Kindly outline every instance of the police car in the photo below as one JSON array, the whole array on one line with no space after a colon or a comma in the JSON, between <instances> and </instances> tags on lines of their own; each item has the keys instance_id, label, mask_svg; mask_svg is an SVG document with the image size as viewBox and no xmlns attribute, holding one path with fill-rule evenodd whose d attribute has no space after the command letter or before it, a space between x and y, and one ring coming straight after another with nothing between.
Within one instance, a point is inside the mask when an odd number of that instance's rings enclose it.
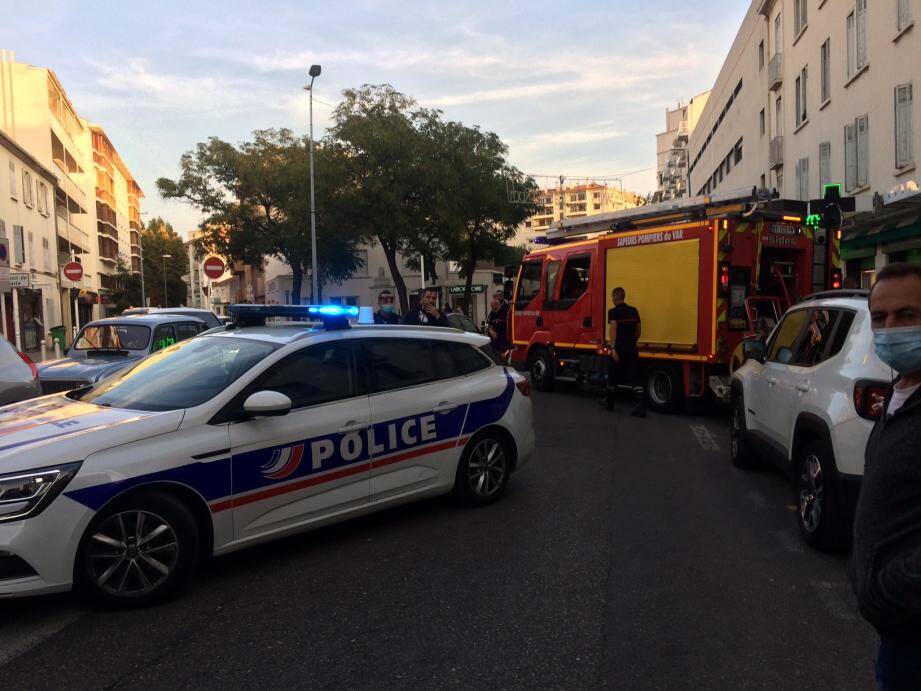
<instances>
[{"instance_id":1,"label":"police car","mask_svg":"<svg viewBox=\"0 0 921 691\"><path fill-rule=\"evenodd\" d=\"M91 387L0 408L0 598L66 590L75 586L109 606L138 606L160 601L180 591L200 559L423 497L452 492L465 505L484 506L503 495L511 474L528 460L535 447L528 382L516 372L495 364L482 350L488 338L445 328L351 325L358 308L245 305L234 309L235 323L176 344ZM325 329L290 322L266 323L266 317L326 318Z\"/></svg>"}]
</instances>

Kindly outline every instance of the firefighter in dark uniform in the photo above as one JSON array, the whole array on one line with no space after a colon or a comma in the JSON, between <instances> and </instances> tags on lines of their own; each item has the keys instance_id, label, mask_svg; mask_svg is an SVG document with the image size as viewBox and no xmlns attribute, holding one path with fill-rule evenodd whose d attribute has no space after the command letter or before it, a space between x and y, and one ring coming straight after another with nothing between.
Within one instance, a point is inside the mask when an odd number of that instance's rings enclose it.
<instances>
[{"instance_id":1,"label":"firefighter in dark uniform","mask_svg":"<svg viewBox=\"0 0 921 691\"><path fill-rule=\"evenodd\" d=\"M608 311L608 319L611 356L607 364L607 389L604 403L609 409L613 409L613 397L618 385L626 382L632 387L634 395L634 408L630 415L637 417L645 417L644 392L640 374L639 354L637 344L641 335L641 321L639 311L625 302L625 289L618 287L612 291L613 308Z\"/></svg>"}]
</instances>

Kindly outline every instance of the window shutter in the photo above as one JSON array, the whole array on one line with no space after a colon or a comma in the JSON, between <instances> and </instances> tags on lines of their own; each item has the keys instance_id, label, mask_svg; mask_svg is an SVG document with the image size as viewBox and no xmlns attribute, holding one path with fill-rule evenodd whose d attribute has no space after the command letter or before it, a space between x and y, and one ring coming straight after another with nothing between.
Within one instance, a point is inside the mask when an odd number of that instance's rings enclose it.
<instances>
[{"instance_id":1,"label":"window shutter","mask_svg":"<svg viewBox=\"0 0 921 691\"><path fill-rule=\"evenodd\" d=\"M801 159L801 181L800 198L805 201L809 199L809 158Z\"/></svg>"},{"instance_id":2,"label":"window shutter","mask_svg":"<svg viewBox=\"0 0 921 691\"><path fill-rule=\"evenodd\" d=\"M819 153L820 153L819 186L819 192L821 195L823 187L831 182L830 162L831 148L830 142L824 142L820 144Z\"/></svg>"},{"instance_id":3,"label":"window shutter","mask_svg":"<svg viewBox=\"0 0 921 691\"><path fill-rule=\"evenodd\" d=\"M912 84L906 84L896 87L895 95L896 133L896 167L901 168L911 163L912 155L912 133L911 129L912 101Z\"/></svg>"},{"instance_id":4,"label":"window shutter","mask_svg":"<svg viewBox=\"0 0 921 691\"><path fill-rule=\"evenodd\" d=\"M856 156L856 125L852 124L845 125L845 174L846 190L852 190L856 188L857 173Z\"/></svg>"},{"instance_id":5,"label":"window shutter","mask_svg":"<svg viewBox=\"0 0 921 691\"><path fill-rule=\"evenodd\" d=\"M856 70L855 52L856 48L855 23L855 15L852 11L847 18L847 71L848 77L852 76Z\"/></svg>"},{"instance_id":6,"label":"window shutter","mask_svg":"<svg viewBox=\"0 0 921 691\"><path fill-rule=\"evenodd\" d=\"M857 0L857 69L862 68L867 62L867 0Z\"/></svg>"},{"instance_id":7,"label":"window shutter","mask_svg":"<svg viewBox=\"0 0 921 691\"><path fill-rule=\"evenodd\" d=\"M906 27L911 20L911 0L898 0L898 7L897 30L901 31L902 29Z\"/></svg>"},{"instance_id":8,"label":"window shutter","mask_svg":"<svg viewBox=\"0 0 921 691\"><path fill-rule=\"evenodd\" d=\"M856 122L857 132L857 184L859 188L865 186L870 183L868 177L869 159L869 132L868 115L858 117Z\"/></svg>"}]
</instances>

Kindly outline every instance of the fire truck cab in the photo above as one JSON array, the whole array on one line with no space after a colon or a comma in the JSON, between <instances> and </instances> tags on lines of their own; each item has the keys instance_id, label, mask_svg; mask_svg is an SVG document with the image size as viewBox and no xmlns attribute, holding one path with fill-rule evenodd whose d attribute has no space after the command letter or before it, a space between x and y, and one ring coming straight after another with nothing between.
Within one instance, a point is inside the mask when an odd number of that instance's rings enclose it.
<instances>
[{"instance_id":1,"label":"fire truck cab","mask_svg":"<svg viewBox=\"0 0 921 691\"><path fill-rule=\"evenodd\" d=\"M752 189L675 201L555 223L540 246L524 257L516 280L511 323L514 365L529 369L536 389L549 390L558 382L602 382L609 353L607 314L612 305L611 291L618 286L626 290L626 301L641 312L642 333L639 344L648 406L664 412L678 411L685 399L727 395L730 371L741 364L741 343L746 337L766 336L789 306L809 293L841 287L837 231L805 225L810 203L778 199L773 191Z\"/></svg>"}]
</instances>

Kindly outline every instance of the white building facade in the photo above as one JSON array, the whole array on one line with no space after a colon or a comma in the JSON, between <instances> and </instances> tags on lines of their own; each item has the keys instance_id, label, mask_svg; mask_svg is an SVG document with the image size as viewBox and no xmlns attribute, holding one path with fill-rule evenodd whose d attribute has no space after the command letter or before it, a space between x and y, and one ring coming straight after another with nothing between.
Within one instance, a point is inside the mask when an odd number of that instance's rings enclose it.
<instances>
[{"instance_id":1,"label":"white building facade","mask_svg":"<svg viewBox=\"0 0 921 691\"><path fill-rule=\"evenodd\" d=\"M656 135L657 173L658 188L655 197L655 201L665 201L689 195L688 188L688 142L691 134L694 130L709 98L710 92L706 91L694 97L686 104L679 103L676 109L666 109L666 130Z\"/></svg>"},{"instance_id":2,"label":"white building facade","mask_svg":"<svg viewBox=\"0 0 921 691\"><path fill-rule=\"evenodd\" d=\"M840 184L844 194L857 197L857 215L845 233L841 251L850 280L868 283L874 271L887 262L897 260L921 261L921 232L914 197L921 180L916 164L921 158L921 114L914 93L921 79L921 31L913 25L921 16L921 0L753 0L713 88L707 105L689 141L689 184L692 195L751 186L776 188L782 197L803 200L821 198L825 184Z\"/></svg>"}]
</instances>

